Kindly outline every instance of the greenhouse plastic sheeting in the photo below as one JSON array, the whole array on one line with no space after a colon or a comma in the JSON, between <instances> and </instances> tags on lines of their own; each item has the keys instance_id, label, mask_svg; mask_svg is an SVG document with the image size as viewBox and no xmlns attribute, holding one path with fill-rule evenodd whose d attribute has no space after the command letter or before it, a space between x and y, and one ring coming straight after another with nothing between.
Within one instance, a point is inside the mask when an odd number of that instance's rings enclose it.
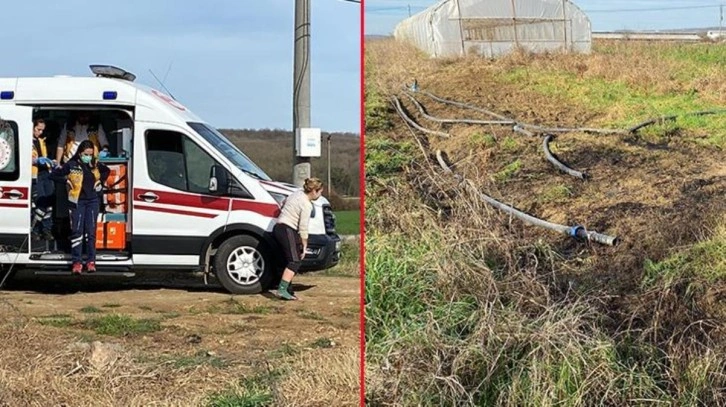
<instances>
[{"instance_id":1,"label":"greenhouse plastic sheeting","mask_svg":"<svg viewBox=\"0 0 726 407\"><path fill-rule=\"evenodd\" d=\"M443 0L429 8L399 23L395 29L394 35L397 40L412 43L433 57L448 57L472 54L493 57L505 54L517 48L533 52L561 50L585 53L589 53L591 49L591 26L587 15L571 2L564 0Z\"/></svg>"}]
</instances>

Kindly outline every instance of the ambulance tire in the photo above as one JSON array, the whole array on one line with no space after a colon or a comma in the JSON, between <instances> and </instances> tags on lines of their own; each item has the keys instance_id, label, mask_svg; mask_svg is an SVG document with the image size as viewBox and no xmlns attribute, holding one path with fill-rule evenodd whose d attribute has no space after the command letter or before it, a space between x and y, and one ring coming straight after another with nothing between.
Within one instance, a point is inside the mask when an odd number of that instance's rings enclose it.
<instances>
[{"instance_id":1,"label":"ambulance tire","mask_svg":"<svg viewBox=\"0 0 726 407\"><path fill-rule=\"evenodd\" d=\"M217 278L225 289L234 294L258 294L269 288L271 280L273 279L274 263L271 252L267 246L256 238L248 235L239 235L228 238L220 245L214 257L214 267ZM262 273L257 276L250 276L252 269L256 273Z\"/></svg>"}]
</instances>

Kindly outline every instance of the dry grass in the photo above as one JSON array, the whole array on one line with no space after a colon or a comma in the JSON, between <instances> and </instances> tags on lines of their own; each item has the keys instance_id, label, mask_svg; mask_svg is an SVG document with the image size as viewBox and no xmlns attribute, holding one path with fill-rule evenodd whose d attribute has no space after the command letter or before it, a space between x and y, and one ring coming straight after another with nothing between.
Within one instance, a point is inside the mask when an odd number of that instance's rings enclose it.
<instances>
[{"instance_id":1,"label":"dry grass","mask_svg":"<svg viewBox=\"0 0 726 407\"><path fill-rule=\"evenodd\" d=\"M389 108L390 128L366 133L368 185L366 191L366 295L369 405L632 405L662 403L672 405L726 405L726 310L718 301L726 292L726 278L722 273L724 236L717 230L724 225L726 177L723 164L723 115L705 120L684 120L670 126L657 126L636 137L561 135L551 145L563 162L594 175L586 184L557 173L542 157L540 139L513 136L510 128L487 126L438 126L413 114L420 124L452 135L447 140L413 134ZM531 123L558 126L590 125L619 127L654 115L719 106L726 81L721 48L713 47L716 58L702 46L596 44L594 55L514 55L493 62L476 58L437 60L423 58L413 49L387 40L367 43L368 81L380 99L400 92L401 83L417 79L422 88L447 98L472 103ZM437 168L431 152L442 148L460 171L484 191L540 218L569 225L578 224L621 237L624 243L616 248L588 245L525 225L489 208ZM420 96L430 115L451 118L486 118L466 110L441 105ZM397 151L396 166L386 166L386 150ZM377 169L389 169L382 177Z\"/></svg>"},{"instance_id":2,"label":"dry grass","mask_svg":"<svg viewBox=\"0 0 726 407\"><path fill-rule=\"evenodd\" d=\"M31 325L10 330L2 329L3 348L16 350L12 353L3 352L0 361L0 404L38 406L66 404L76 406L148 406L152 405L175 406L199 405L207 393L220 389L220 384L230 381L240 372L233 369L227 371L201 366L192 376L188 372L169 365L137 362L134 358L136 350L121 343L114 345L116 352L106 365L93 358L89 344L76 342L74 337L54 331L39 330Z\"/></svg>"},{"instance_id":3,"label":"dry grass","mask_svg":"<svg viewBox=\"0 0 726 407\"><path fill-rule=\"evenodd\" d=\"M32 289L0 291L0 342L0 406L202 406L209 407L245 405L321 405L319 401L338 399L346 403L358 399L357 376L358 334L358 283L355 279L304 275L295 280L304 301L287 304L262 296L238 296L234 298L213 291L161 289L100 289L89 282L78 292L60 294L42 293L42 283L35 281ZM105 307L97 308L106 311L88 313L89 304L117 304L113 311ZM289 378L295 381L293 394L281 386ZM141 321L156 321L151 326Z\"/></svg>"},{"instance_id":4,"label":"dry grass","mask_svg":"<svg viewBox=\"0 0 726 407\"><path fill-rule=\"evenodd\" d=\"M296 359L291 368L291 373L283 379L279 386L284 390L284 405L293 406L359 406L360 392L360 353L356 350L321 349L306 354Z\"/></svg>"}]
</instances>

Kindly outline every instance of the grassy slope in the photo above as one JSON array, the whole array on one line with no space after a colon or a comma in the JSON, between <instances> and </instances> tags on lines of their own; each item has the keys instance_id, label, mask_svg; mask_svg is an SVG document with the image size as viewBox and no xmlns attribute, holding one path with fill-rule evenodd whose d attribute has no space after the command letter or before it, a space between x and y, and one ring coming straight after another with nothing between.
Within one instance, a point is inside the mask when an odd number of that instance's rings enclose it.
<instances>
[{"instance_id":1,"label":"grassy slope","mask_svg":"<svg viewBox=\"0 0 726 407\"><path fill-rule=\"evenodd\" d=\"M338 211L335 213L336 217L336 225L337 233L343 235L352 235L360 233L360 211Z\"/></svg>"},{"instance_id":2,"label":"grassy slope","mask_svg":"<svg viewBox=\"0 0 726 407\"><path fill-rule=\"evenodd\" d=\"M483 184L510 193L515 202L534 202L532 208L556 218L551 208L572 203L583 210L563 214L567 217L589 214L602 203L606 218L636 218L626 205L652 205L654 214L677 208L667 222L695 233L678 234L659 227L654 216L609 225L632 239L640 229L657 232L616 250L572 245L547 233L512 232L503 216L435 193L447 188L444 180L424 182L427 165L411 134L391 110L386 98L414 77L440 95L506 111L515 116L546 124L584 124L611 127L628 126L651 116L718 107L726 104L726 46L603 43L589 56L516 56L500 61L462 60L429 61L407 47L380 41L367 44L366 76L366 314L368 399L371 405L624 405L660 403L726 405L726 308L718 301L726 292L726 238L722 204L723 152L726 148L726 115L683 120L649 129L630 145L610 140L594 141L582 156L617 154L619 159L638 161L629 171L608 173L589 188L547 175L552 169L539 163L538 148L497 129L450 128L455 141L429 140L434 147L441 146L494 173L490 179L480 179ZM643 179L634 189L644 189L659 181L668 183L668 189L628 196L636 202L608 201L601 191L628 181L624 177ZM575 135L554 147L555 152L577 162L572 154L586 142L584 136ZM666 192L690 183L712 183L716 192L681 189L698 197L692 201ZM665 144L677 152L642 154L639 142ZM692 175L700 169L687 163L703 158L708 174ZM462 111L440 109L440 117L462 117ZM656 167L667 159L684 172ZM594 168L604 173L613 162ZM596 280L601 269L609 271Z\"/></svg>"}]
</instances>

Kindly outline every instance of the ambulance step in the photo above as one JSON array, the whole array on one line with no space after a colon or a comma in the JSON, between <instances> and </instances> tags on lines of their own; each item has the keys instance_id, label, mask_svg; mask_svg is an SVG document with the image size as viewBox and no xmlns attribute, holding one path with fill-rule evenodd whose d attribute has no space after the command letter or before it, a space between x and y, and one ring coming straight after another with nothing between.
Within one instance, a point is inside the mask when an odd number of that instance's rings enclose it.
<instances>
[{"instance_id":1,"label":"ambulance step","mask_svg":"<svg viewBox=\"0 0 726 407\"><path fill-rule=\"evenodd\" d=\"M50 261L71 261L71 255L67 253L61 252L44 252L42 253L34 253L30 255L30 260L43 261L41 260ZM130 259L129 255L126 253L111 254L105 253L99 253L95 256L97 261L125 261Z\"/></svg>"},{"instance_id":2,"label":"ambulance step","mask_svg":"<svg viewBox=\"0 0 726 407\"><path fill-rule=\"evenodd\" d=\"M33 272L35 276L62 276L85 277L124 277L131 278L136 276L136 273L129 271L117 271L99 270L93 273L88 273L84 271L80 276L73 275L72 271L66 270L41 270Z\"/></svg>"}]
</instances>

